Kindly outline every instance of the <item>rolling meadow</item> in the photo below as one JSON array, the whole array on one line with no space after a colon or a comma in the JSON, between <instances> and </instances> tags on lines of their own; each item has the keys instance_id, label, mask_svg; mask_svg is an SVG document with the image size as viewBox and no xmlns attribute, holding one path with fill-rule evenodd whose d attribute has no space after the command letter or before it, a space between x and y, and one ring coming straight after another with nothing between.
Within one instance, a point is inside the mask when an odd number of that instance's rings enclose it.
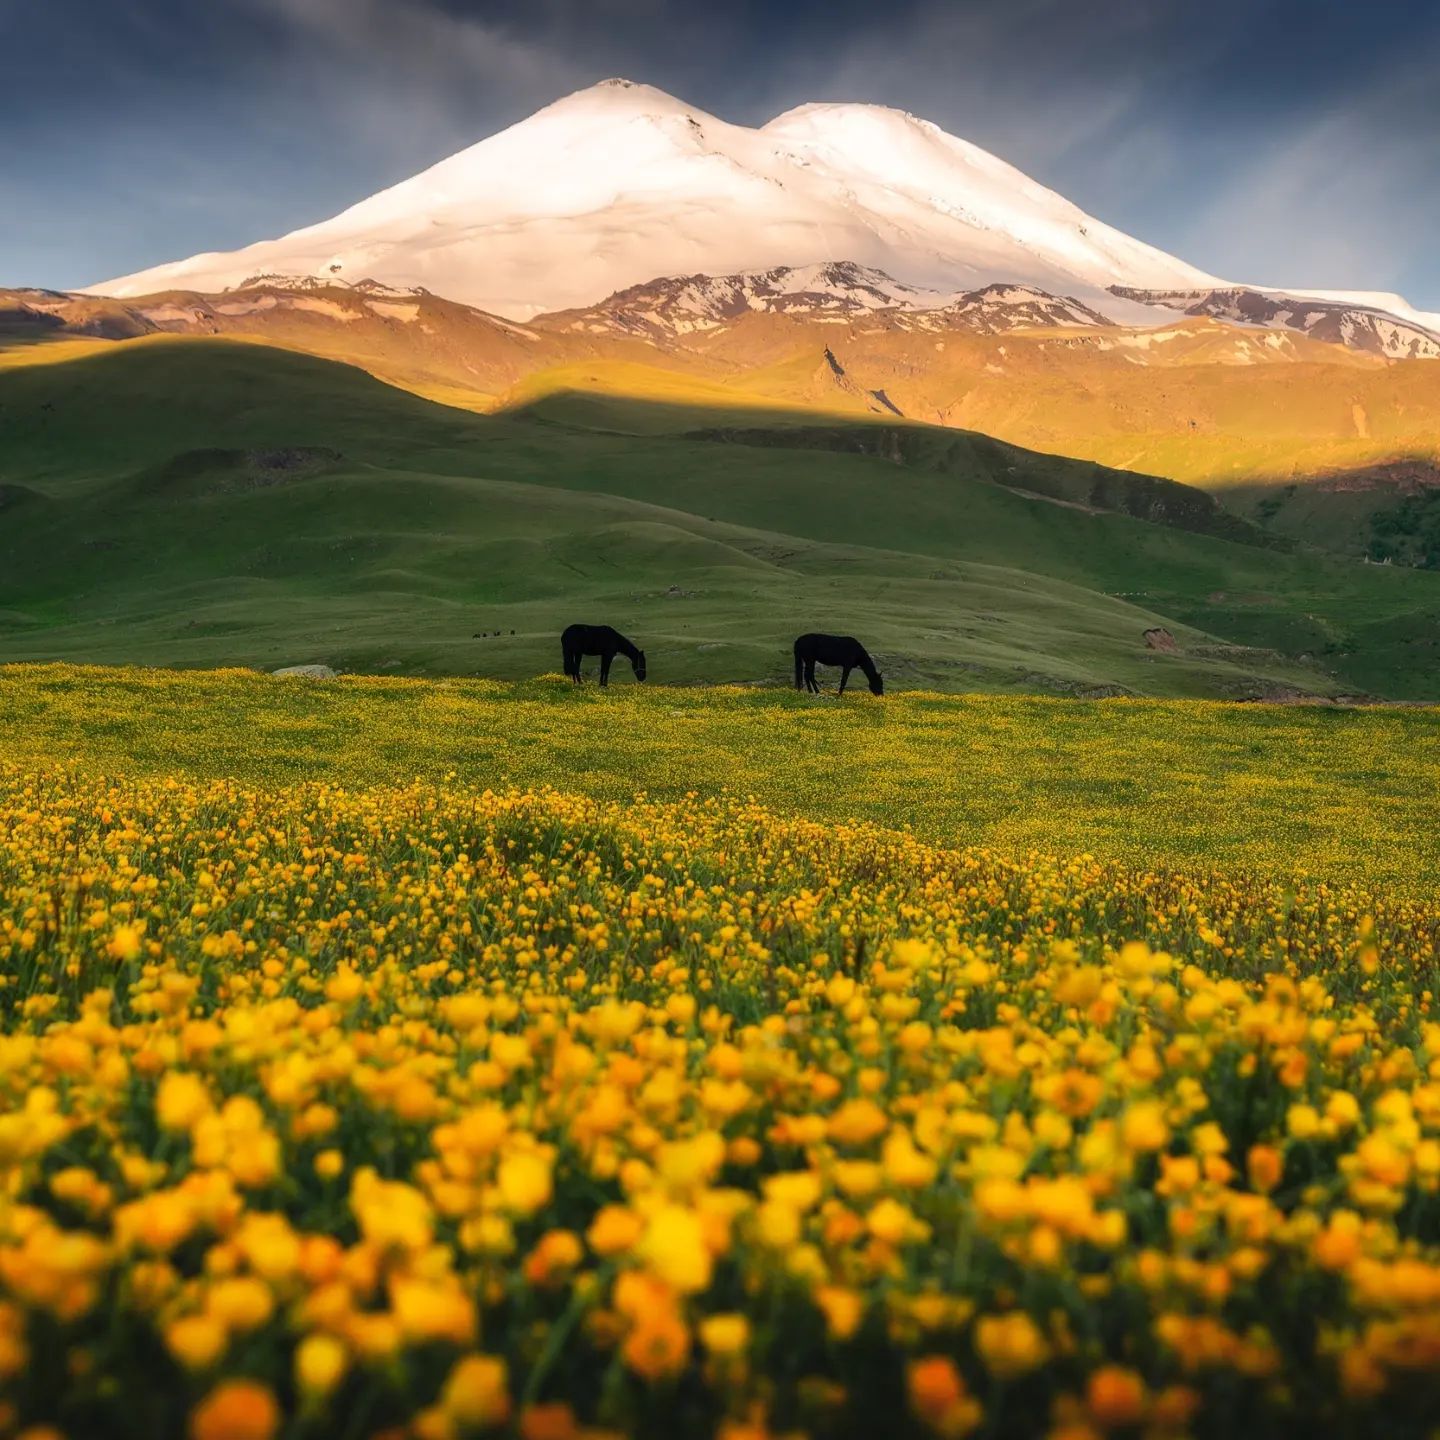
<instances>
[{"instance_id":1,"label":"rolling meadow","mask_svg":"<svg viewBox=\"0 0 1440 1440\"><path fill-rule=\"evenodd\" d=\"M786 681L795 631L839 617L874 650L893 687L921 690L1256 699L1298 695L1432 699L1440 682L1440 576L1281 544L1188 485L1009 446L972 432L753 407L685 389L623 394L568 389L586 378L562 373L507 412L481 416L423 399L343 365L250 342L156 336L126 342L63 339L0 347L0 426L7 462L0 484L0 660L264 668L315 660L354 672L527 678L557 667L557 635L570 620L613 617L644 638L661 682L768 684ZM1147 649L1143 632L1159 625L1176 637L1173 651Z\"/></svg>"}]
</instances>

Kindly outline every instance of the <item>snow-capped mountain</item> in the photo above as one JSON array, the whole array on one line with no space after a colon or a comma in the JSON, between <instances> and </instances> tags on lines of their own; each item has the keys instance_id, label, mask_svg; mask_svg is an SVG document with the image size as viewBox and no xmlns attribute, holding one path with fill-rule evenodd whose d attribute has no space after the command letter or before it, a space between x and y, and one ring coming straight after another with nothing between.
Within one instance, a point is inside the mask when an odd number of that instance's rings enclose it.
<instances>
[{"instance_id":1,"label":"snow-capped mountain","mask_svg":"<svg viewBox=\"0 0 1440 1440\"><path fill-rule=\"evenodd\" d=\"M174 289L217 292L264 274L302 275L424 289L514 319L583 306L663 274L726 276L843 260L949 296L1001 282L1069 296L1123 319L1130 313L1109 288L1197 289L1222 282L1095 219L987 152L907 113L866 104L813 104L793 109L757 129L730 124L651 87L616 80L583 90L324 222L235 252L200 255L92 286L95 293L126 297Z\"/></svg>"},{"instance_id":2,"label":"snow-capped mountain","mask_svg":"<svg viewBox=\"0 0 1440 1440\"><path fill-rule=\"evenodd\" d=\"M1179 291L1149 291L1117 286L1114 293L1123 298L1194 316L1202 315L1239 324L1297 331L1316 339L1392 359L1440 359L1440 316L1427 317L1405 305L1413 320L1383 309L1359 303L1361 296L1314 299L1286 292L1267 292L1237 287ZM1437 322L1432 329L1422 323L1427 318Z\"/></svg>"}]
</instances>

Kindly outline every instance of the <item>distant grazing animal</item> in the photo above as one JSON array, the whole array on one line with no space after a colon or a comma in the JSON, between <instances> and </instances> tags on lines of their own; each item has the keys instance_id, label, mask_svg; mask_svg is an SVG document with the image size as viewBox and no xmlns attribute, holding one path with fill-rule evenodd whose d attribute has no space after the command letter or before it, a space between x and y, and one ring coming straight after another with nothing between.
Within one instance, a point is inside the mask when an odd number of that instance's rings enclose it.
<instances>
[{"instance_id":1,"label":"distant grazing animal","mask_svg":"<svg viewBox=\"0 0 1440 1440\"><path fill-rule=\"evenodd\" d=\"M866 675L872 695L883 695L883 679L865 648L854 638L807 632L794 641L795 687L819 694L820 687L815 678L816 663L843 667L838 693L842 695L852 670L858 668Z\"/></svg>"},{"instance_id":2,"label":"distant grazing animal","mask_svg":"<svg viewBox=\"0 0 1440 1440\"><path fill-rule=\"evenodd\" d=\"M607 685L611 665L616 654L622 653L630 660L637 681L644 681L646 677L646 658L644 652L610 626L572 624L565 629L561 637L565 673L577 684L582 683L581 660L583 656L598 655L601 660L599 684L603 687Z\"/></svg>"}]
</instances>

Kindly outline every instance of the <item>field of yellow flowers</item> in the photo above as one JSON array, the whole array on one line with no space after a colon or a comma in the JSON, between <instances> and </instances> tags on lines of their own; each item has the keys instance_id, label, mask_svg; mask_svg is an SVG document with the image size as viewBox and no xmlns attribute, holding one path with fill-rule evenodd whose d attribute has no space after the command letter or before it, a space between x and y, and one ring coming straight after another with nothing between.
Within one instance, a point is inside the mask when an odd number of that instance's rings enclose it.
<instances>
[{"instance_id":1,"label":"field of yellow flowers","mask_svg":"<svg viewBox=\"0 0 1440 1440\"><path fill-rule=\"evenodd\" d=\"M860 822L817 824L742 796L604 799L561 788L489 788L452 775L396 780L227 778L105 756L106 696L97 680L63 761L26 755L61 720L33 713L0 766L0 1432L33 1440L230 1440L700 1437L1285 1436L1322 1421L1337 1435L1428 1436L1440 1421L1440 903L1421 890L1237 869L1229 872L937 842ZM196 734L157 708L149 744L190 753Z\"/></svg>"},{"instance_id":2,"label":"field of yellow flowers","mask_svg":"<svg viewBox=\"0 0 1440 1440\"><path fill-rule=\"evenodd\" d=\"M617 685L575 689L559 676L521 684L459 678L436 681L357 676L319 685L241 671L187 672L158 669L0 665L0 755L41 765L59 759L114 773L233 780L268 786L310 779L352 786L445 780L482 789L549 787L620 802L639 792L668 801L723 790L760 799L778 811L834 821L871 820L949 846L988 845L1010 855L1090 853L1135 864L1313 878L1428 895L1440 887L1440 832L1433 797L1440 792L1440 709L1287 707L1192 701L1078 701L1028 696L899 694L807 697L788 690Z\"/></svg>"}]
</instances>

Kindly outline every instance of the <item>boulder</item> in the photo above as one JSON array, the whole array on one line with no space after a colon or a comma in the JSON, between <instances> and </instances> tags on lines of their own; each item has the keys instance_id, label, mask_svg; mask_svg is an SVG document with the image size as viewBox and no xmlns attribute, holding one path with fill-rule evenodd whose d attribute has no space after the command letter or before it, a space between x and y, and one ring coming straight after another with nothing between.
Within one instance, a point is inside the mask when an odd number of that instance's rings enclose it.
<instances>
[{"instance_id":1,"label":"boulder","mask_svg":"<svg viewBox=\"0 0 1440 1440\"><path fill-rule=\"evenodd\" d=\"M271 672L278 677L290 677L326 681L338 678L338 672L325 664L302 664L283 668Z\"/></svg>"},{"instance_id":2,"label":"boulder","mask_svg":"<svg viewBox=\"0 0 1440 1440\"><path fill-rule=\"evenodd\" d=\"M1175 651L1178 647L1174 636L1168 629L1161 627L1147 628L1143 633L1143 637L1148 648L1159 651Z\"/></svg>"}]
</instances>

